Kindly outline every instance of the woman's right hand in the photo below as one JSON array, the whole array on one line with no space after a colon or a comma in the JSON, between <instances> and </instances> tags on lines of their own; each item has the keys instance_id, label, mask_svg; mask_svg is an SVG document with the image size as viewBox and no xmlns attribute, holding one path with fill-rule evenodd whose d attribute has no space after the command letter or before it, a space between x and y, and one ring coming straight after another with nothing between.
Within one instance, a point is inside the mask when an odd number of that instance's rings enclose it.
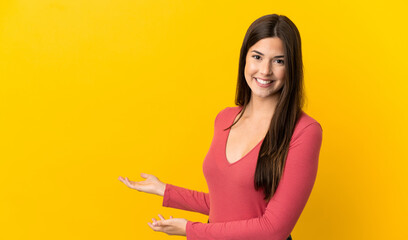
<instances>
[{"instance_id":1,"label":"woman's right hand","mask_svg":"<svg viewBox=\"0 0 408 240\"><path fill-rule=\"evenodd\" d=\"M127 178L128 177L124 178L120 176L119 179L123 183L130 188L143 192L154 194L161 196L164 196L164 192L165 190L166 184L162 182L155 176L150 174L142 173L141 172L141 177L145 178L147 180L136 182L138 181L131 181Z\"/></svg>"}]
</instances>

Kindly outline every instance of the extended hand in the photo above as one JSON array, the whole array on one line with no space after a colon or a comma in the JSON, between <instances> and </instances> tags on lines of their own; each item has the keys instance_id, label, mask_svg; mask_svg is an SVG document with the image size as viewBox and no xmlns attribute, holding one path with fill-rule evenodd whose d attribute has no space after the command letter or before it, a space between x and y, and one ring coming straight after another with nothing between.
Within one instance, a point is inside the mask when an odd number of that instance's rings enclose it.
<instances>
[{"instance_id":1,"label":"extended hand","mask_svg":"<svg viewBox=\"0 0 408 240\"><path fill-rule=\"evenodd\" d=\"M120 176L118 179L130 188L143 192L154 194L161 196L163 197L166 186L166 184L160 181L156 176L149 174L141 173L141 177L145 178L147 180L141 181L132 181L127 178L128 177L124 178Z\"/></svg>"},{"instance_id":2,"label":"extended hand","mask_svg":"<svg viewBox=\"0 0 408 240\"><path fill-rule=\"evenodd\" d=\"M175 235L186 236L186 226L188 221L186 219L178 218L173 218L171 215L170 218L166 220L162 215L158 214L161 220L157 221L153 217L153 223L148 222L148 225L155 231L163 232L169 235Z\"/></svg>"}]
</instances>

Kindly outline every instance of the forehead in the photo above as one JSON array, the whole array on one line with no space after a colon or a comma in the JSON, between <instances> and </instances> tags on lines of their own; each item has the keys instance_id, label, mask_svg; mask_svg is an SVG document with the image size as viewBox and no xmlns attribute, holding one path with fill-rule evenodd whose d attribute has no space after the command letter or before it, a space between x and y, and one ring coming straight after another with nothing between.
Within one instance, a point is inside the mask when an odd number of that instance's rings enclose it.
<instances>
[{"instance_id":1,"label":"forehead","mask_svg":"<svg viewBox=\"0 0 408 240\"><path fill-rule=\"evenodd\" d=\"M252 50L256 50L264 54L265 55L282 55L284 54L284 50L283 43L281 39L277 37L270 37L268 38L264 38L255 43L254 45L249 48L248 53L251 53Z\"/></svg>"}]
</instances>

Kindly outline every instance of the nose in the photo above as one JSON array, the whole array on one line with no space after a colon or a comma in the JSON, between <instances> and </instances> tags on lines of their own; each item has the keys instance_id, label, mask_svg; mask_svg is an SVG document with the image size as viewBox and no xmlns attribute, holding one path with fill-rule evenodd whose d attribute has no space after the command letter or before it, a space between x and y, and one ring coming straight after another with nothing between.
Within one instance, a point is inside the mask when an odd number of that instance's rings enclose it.
<instances>
[{"instance_id":1,"label":"nose","mask_svg":"<svg viewBox=\"0 0 408 240\"><path fill-rule=\"evenodd\" d=\"M260 72L261 74L269 76L270 75L273 73L272 64L272 63L268 61L264 61L261 66L260 68Z\"/></svg>"}]
</instances>

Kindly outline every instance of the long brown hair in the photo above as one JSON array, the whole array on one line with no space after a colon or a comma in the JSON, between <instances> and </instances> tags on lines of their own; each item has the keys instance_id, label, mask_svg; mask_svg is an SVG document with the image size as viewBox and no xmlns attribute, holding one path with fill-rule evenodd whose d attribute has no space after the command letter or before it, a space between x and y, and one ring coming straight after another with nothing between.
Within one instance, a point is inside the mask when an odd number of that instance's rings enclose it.
<instances>
[{"instance_id":1,"label":"long brown hair","mask_svg":"<svg viewBox=\"0 0 408 240\"><path fill-rule=\"evenodd\" d=\"M237 123L242 116L251 98L251 90L246 82L244 72L246 61L246 56L249 48L263 38L277 37L283 42L285 58L285 74L284 85L280 92L280 96L270 123L269 129L261 146L254 178L254 186L256 190L263 188L265 196L264 200L269 201L274 194L277 188L283 172L291 138L296 124L301 114L304 102L303 95L303 67L300 35L298 29L290 19L283 15L271 14L260 17L251 24L247 31L241 48L239 62L238 78L236 92L235 104L243 108L238 119L230 126L223 130L227 130Z\"/></svg>"}]
</instances>

